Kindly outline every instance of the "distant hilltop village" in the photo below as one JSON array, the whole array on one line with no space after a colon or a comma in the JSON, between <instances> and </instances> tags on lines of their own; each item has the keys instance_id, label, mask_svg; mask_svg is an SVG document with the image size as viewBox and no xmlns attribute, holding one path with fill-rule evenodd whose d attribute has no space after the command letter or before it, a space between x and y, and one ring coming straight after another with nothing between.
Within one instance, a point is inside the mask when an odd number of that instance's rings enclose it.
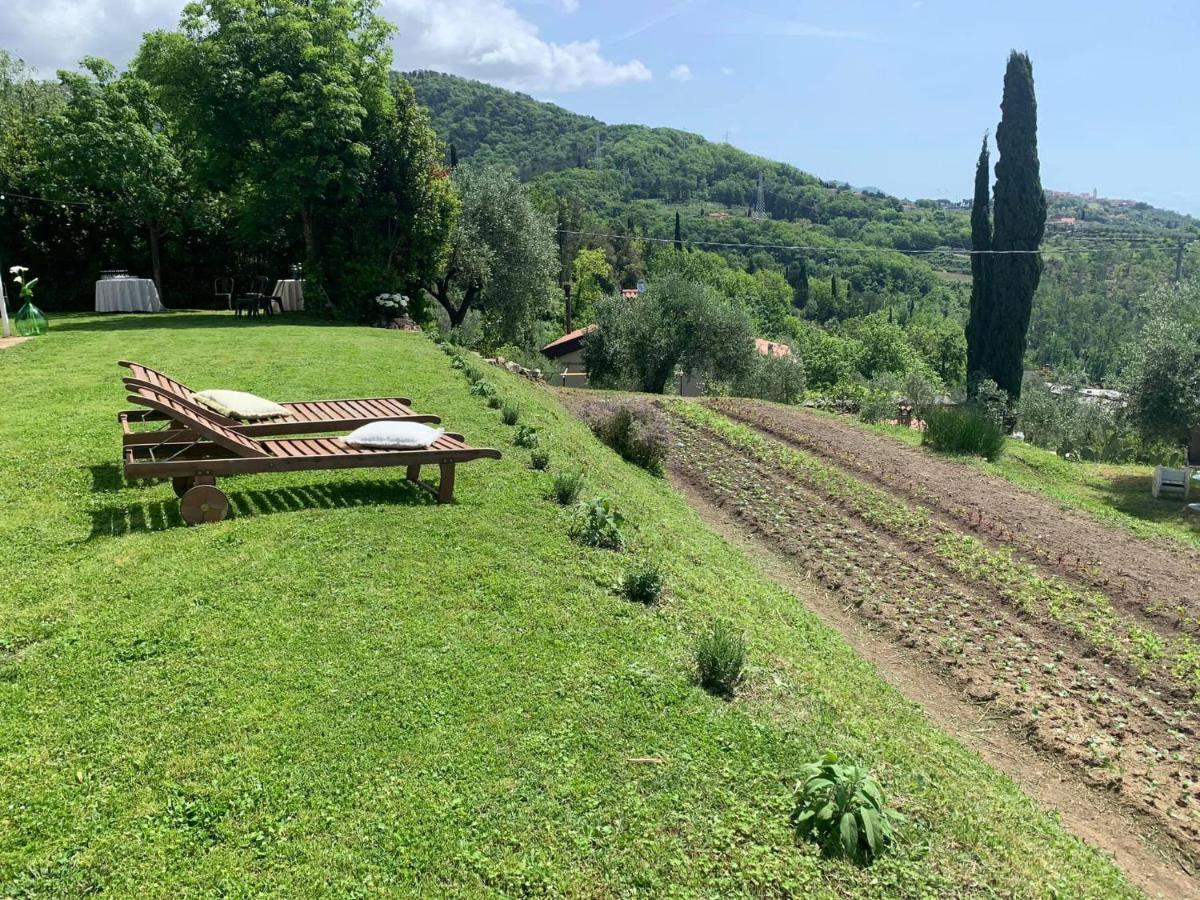
<instances>
[{"instance_id":1,"label":"distant hilltop village","mask_svg":"<svg viewBox=\"0 0 1200 900\"><path fill-rule=\"evenodd\" d=\"M1080 193L1049 190L1044 191L1049 198L1065 200L1075 200L1089 202L1097 202L1107 205L1122 207L1148 206L1144 201L1116 198L1099 198L1097 188L1090 192Z\"/></svg>"}]
</instances>

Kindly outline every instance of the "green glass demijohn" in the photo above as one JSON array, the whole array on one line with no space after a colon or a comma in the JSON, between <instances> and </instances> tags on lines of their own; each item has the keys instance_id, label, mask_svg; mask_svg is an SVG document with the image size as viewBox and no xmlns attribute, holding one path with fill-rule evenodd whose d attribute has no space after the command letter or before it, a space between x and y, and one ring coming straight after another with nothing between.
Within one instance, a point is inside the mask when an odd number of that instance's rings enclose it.
<instances>
[{"instance_id":1,"label":"green glass demijohn","mask_svg":"<svg viewBox=\"0 0 1200 900\"><path fill-rule=\"evenodd\" d=\"M48 320L44 313L28 299L16 314L14 321L15 330L20 335L26 337L39 336L45 334L48 329Z\"/></svg>"}]
</instances>

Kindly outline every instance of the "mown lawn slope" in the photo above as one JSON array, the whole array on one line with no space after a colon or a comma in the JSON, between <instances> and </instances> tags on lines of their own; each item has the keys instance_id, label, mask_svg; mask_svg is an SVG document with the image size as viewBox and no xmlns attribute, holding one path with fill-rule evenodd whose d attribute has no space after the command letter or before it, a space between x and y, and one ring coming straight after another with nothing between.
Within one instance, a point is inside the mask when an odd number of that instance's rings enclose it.
<instances>
[{"instance_id":1,"label":"mown lawn slope","mask_svg":"<svg viewBox=\"0 0 1200 900\"><path fill-rule=\"evenodd\" d=\"M609 495L628 519L631 548L623 554L578 548L565 534L566 512L545 498L551 475L528 469L528 453L423 336L289 320L238 321L227 315L59 318L48 336L0 353L0 895L306 896L677 893L681 895L1118 896L1133 893L1112 865L1071 838L973 755L932 728L833 634L705 527L667 483L621 462L543 390L499 371L488 375L539 430L555 468L585 465L591 494ZM436 507L395 472L305 473L224 480L235 514L221 525L182 527L169 486L126 486L120 476L116 411L124 406L116 360L123 356L162 368L196 387L238 387L283 400L402 393L476 444L500 447L506 458L461 466L456 505ZM829 748L870 765L909 819L896 850L867 871L824 858L790 832L791 780L798 767ZM732 703L712 698L691 683L692 637L714 617L730 617L749 634L749 683ZM669 572L669 596L659 608L634 607L612 589L623 570L641 556L657 558Z\"/></svg>"}]
</instances>

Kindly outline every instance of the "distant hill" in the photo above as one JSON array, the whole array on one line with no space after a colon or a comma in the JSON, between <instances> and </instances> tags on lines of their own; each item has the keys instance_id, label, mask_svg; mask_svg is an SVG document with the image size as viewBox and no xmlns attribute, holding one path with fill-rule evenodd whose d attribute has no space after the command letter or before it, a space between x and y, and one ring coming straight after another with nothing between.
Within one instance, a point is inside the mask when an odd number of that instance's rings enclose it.
<instances>
[{"instance_id":1,"label":"distant hill","mask_svg":"<svg viewBox=\"0 0 1200 900\"><path fill-rule=\"evenodd\" d=\"M422 71L406 74L443 140L454 146L459 158L511 166L557 214L561 228L589 234L563 239L578 246L606 245L615 263L621 241L589 236L602 233L669 240L679 213L685 241L705 242L747 272L766 267L789 273L807 271L814 286L832 296L832 279L843 285L841 300L808 305L802 315L831 326L885 310L900 323L924 317L965 319L970 284L968 256L953 252L969 247L969 200L901 199L873 189L859 189L683 131L637 125L610 125L521 94L451 75ZM1111 378L1145 315L1139 298L1150 288L1174 278L1178 242L1200 236L1199 220L1143 203L1048 191L1046 266L1035 302L1029 337L1028 362L1101 381ZM1183 276L1200 274L1200 242L1183 254ZM970 185L974 158L963 160L963 184ZM761 178L765 216L753 215ZM624 283L632 270L617 268Z\"/></svg>"},{"instance_id":2,"label":"distant hill","mask_svg":"<svg viewBox=\"0 0 1200 900\"><path fill-rule=\"evenodd\" d=\"M765 210L770 218L829 226L838 223L837 236L905 250L965 246L969 208L960 201L926 200L907 202L874 188L855 189L843 182L821 179L794 166L761 157L681 130L634 125L611 125L526 95L444 73L421 71L406 74L421 102L430 109L436 131L457 149L459 157L512 166L527 181L568 170L608 174L605 200L610 203L644 199L680 204L705 202L722 209L744 212L756 202L759 175L763 178ZM1077 229L1146 229L1159 233L1178 230L1200 233L1200 220L1133 201L1094 199L1086 195L1048 191L1050 221L1074 218ZM868 221L878 226L908 221L910 229L868 228ZM964 183L969 182L971 160L964 163Z\"/></svg>"}]
</instances>

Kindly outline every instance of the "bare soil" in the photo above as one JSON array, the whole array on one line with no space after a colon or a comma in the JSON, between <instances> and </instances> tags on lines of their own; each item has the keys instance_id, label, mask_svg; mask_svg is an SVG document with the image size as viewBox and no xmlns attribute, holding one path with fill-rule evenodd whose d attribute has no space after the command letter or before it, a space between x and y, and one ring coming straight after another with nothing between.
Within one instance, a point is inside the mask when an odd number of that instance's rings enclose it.
<instances>
[{"instance_id":1,"label":"bare soil","mask_svg":"<svg viewBox=\"0 0 1200 900\"><path fill-rule=\"evenodd\" d=\"M864 519L854 505L815 479L673 414L671 474L703 511L714 509L764 549L791 562L789 567L820 585L836 601L816 611L845 632L849 622L892 650L894 671L913 671L943 686L958 701L1000 718L1010 736L1004 768L1024 784L1049 782L1030 773L1059 770L1063 781L1044 797L1076 825L1078 834L1114 852L1145 888L1168 897L1197 892L1186 869L1165 863L1157 868L1136 831L1166 835L1181 866L1200 861L1200 777L1194 745L1200 718L1193 702L1166 671L1138 671L1124 660L1097 653L1095 645L1057 620L1014 602L1010 593L945 563L930 538ZM1013 485L824 416L744 400L713 401L712 407L887 492L909 508L927 510L940 532L966 533L1012 551L1037 565L1038 577L1083 583L1104 592L1119 615L1163 635L1195 627L1158 600L1193 611L1200 602L1200 555L1133 537ZM1064 799L1080 783L1088 795L1121 811L1121 816L1096 816ZM927 691L913 678L914 700L927 705ZM1143 826L1130 831L1123 823L1131 816ZM971 738L951 721L952 732ZM843 622L828 613L840 608Z\"/></svg>"},{"instance_id":2,"label":"bare soil","mask_svg":"<svg viewBox=\"0 0 1200 900\"><path fill-rule=\"evenodd\" d=\"M711 402L710 407L735 420L750 424L774 438L817 455L831 463L937 513L975 535L1000 542L1027 558L1075 581L1099 589L1130 615L1152 618L1158 626L1200 634L1200 552L1170 542L1137 538L1046 496L866 430L850 422L798 408L751 401L724 399Z\"/></svg>"}]
</instances>

